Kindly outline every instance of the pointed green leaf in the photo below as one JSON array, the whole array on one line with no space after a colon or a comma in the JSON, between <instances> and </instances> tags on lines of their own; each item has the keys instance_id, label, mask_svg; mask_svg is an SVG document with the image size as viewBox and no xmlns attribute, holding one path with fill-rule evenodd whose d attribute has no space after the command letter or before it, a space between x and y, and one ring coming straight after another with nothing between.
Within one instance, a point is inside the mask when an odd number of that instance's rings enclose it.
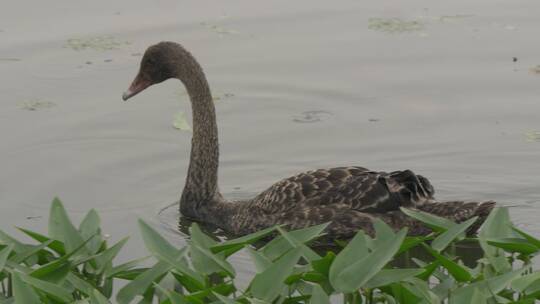
<instances>
[{"instance_id":1,"label":"pointed green leaf","mask_svg":"<svg viewBox=\"0 0 540 304\"><path fill-rule=\"evenodd\" d=\"M328 304L330 303L330 299L329 297L323 289L318 285L314 285L312 291L312 292L309 304Z\"/></svg>"},{"instance_id":2,"label":"pointed green leaf","mask_svg":"<svg viewBox=\"0 0 540 304\"><path fill-rule=\"evenodd\" d=\"M41 243L43 243L47 241L51 241L51 242L48 247L60 255L65 255L66 253L64 245L61 241L56 240L52 240L52 239L48 237L33 231L18 227L15 227L19 230L35 240Z\"/></svg>"},{"instance_id":3,"label":"pointed green leaf","mask_svg":"<svg viewBox=\"0 0 540 304\"><path fill-rule=\"evenodd\" d=\"M477 217L473 217L468 220L458 224L454 224L443 233L434 239L431 245L432 248L437 251L440 252L446 248L449 244L457 238L464 235L466 231L477 219Z\"/></svg>"},{"instance_id":4,"label":"pointed green leaf","mask_svg":"<svg viewBox=\"0 0 540 304\"><path fill-rule=\"evenodd\" d=\"M516 227L512 227L512 229L520 235L527 240L533 245L539 248L540 248L540 240L521 230Z\"/></svg>"},{"instance_id":5,"label":"pointed green leaf","mask_svg":"<svg viewBox=\"0 0 540 304\"><path fill-rule=\"evenodd\" d=\"M149 287L151 287L153 282L167 273L172 267L168 262L160 261L151 268L144 272L126 285L118 292L116 299L120 304L126 304L131 302L136 296L144 294Z\"/></svg>"},{"instance_id":6,"label":"pointed green leaf","mask_svg":"<svg viewBox=\"0 0 540 304\"><path fill-rule=\"evenodd\" d=\"M281 291L284 286L285 279L291 274L301 255L301 248L295 248L278 259L274 263L261 273L256 274L251 283L250 289L252 293L256 298L269 302L273 301L281 292ZM270 281L272 285L269 285Z\"/></svg>"},{"instance_id":7,"label":"pointed green leaf","mask_svg":"<svg viewBox=\"0 0 540 304\"><path fill-rule=\"evenodd\" d=\"M49 236L53 239L55 239L64 243L67 252L73 251L77 248L84 243L84 239L78 231L74 226L69 218L65 209L63 205L59 199L55 198L51 204L49 222ZM82 249L81 253L86 253L86 251Z\"/></svg>"},{"instance_id":8,"label":"pointed green leaf","mask_svg":"<svg viewBox=\"0 0 540 304\"><path fill-rule=\"evenodd\" d=\"M417 268L415 269L383 269L370 279L364 286L364 288L373 288L387 285L404 280L405 279L416 276L425 270Z\"/></svg>"},{"instance_id":9,"label":"pointed green leaf","mask_svg":"<svg viewBox=\"0 0 540 304\"><path fill-rule=\"evenodd\" d=\"M192 242L202 248L208 249L217 244L217 242L207 235L203 233L197 223L193 223L190 228L190 234Z\"/></svg>"},{"instance_id":10,"label":"pointed green leaf","mask_svg":"<svg viewBox=\"0 0 540 304\"><path fill-rule=\"evenodd\" d=\"M400 210L407 215L425 224L434 230L439 231L444 231L456 224L452 221L445 218L439 217L432 214L428 213L418 210L401 207Z\"/></svg>"},{"instance_id":11,"label":"pointed green leaf","mask_svg":"<svg viewBox=\"0 0 540 304\"><path fill-rule=\"evenodd\" d=\"M49 296L54 299L58 301L69 302L73 301L72 291L65 288L59 285L49 282L38 279L22 273L20 273L20 278L26 283L44 292Z\"/></svg>"},{"instance_id":12,"label":"pointed green leaf","mask_svg":"<svg viewBox=\"0 0 540 304\"><path fill-rule=\"evenodd\" d=\"M349 261L349 265L335 277L330 276L330 281L332 285L336 290L344 292L352 292L360 288L374 276L389 262L390 262L400 247L407 233L407 229L403 229L397 233L394 238L385 241L375 248L371 253L356 260Z\"/></svg>"},{"instance_id":13,"label":"pointed green leaf","mask_svg":"<svg viewBox=\"0 0 540 304\"><path fill-rule=\"evenodd\" d=\"M252 260L255 266L256 272L259 273L265 270L266 269L271 265L272 265L272 261L268 259L268 258L257 251L251 248L247 247L246 249Z\"/></svg>"},{"instance_id":14,"label":"pointed green leaf","mask_svg":"<svg viewBox=\"0 0 540 304\"><path fill-rule=\"evenodd\" d=\"M22 304L39 303L41 302L38 295L34 289L29 285L24 282L21 277L21 274L15 271L12 276L13 288L13 295L17 302Z\"/></svg>"},{"instance_id":15,"label":"pointed green leaf","mask_svg":"<svg viewBox=\"0 0 540 304\"><path fill-rule=\"evenodd\" d=\"M13 249L14 245L12 244L10 244L1 250L0 251L0 272L2 272L4 268L6 262L9 256L9 255Z\"/></svg>"},{"instance_id":16,"label":"pointed green leaf","mask_svg":"<svg viewBox=\"0 0 540 304\"><path fill-rule=\"evenodd\" d=\"M110 304L110 303L106 297L97 290L95 288L92 293L90 295L91 303L94 304Z\"/></svg>"},{"instance_id":17,"label":"pointed green leaf","mask_svg":"<svg viewBox=\"0 0 540 304\"><path fill-rule=\"evenodd\" d=\"M212 253L208 250L200 247L193 243L190 246L191 259L194 267L198 271L207 275L224 271L231 277L234 278L236 274L232 266L228 262L223 259Z\"/></svg>"},{"instance_id":18,"label":"pointed green leaf","mask_svg":"<svg viewBox=\"0 0 540 304\"><path fill-rule=\"evenodd\" d=\"M95 209L91 209L86 215L82 221L79 226L79 231L83 239L91 239L86 246L91 254L97 253L101 246L102 241L101 232L101 221Z\"/></svg>"},{"instance_id":19,"label":"pointed green leaf","mask_svg":"<svg viewBox=\"0 0 540 304\"><path fill-rule=\"evenodd\" d=\"M267 257L272 260L274 260L279 257L293 248L293 246L282 236L278 236L271 241L263 247L260 251ZM323 230L329 225L327 224L323 224L292 231L288 233L297 240L302 243L306 243L322 235Z\"/></svg>"},{"instance_id":20,"label":"pointed green leaf","mask_svg":"<svg viewBox=\"0 0 540 304\"><path fill-rule=\"evenodd\" d=\"M499 239L487 239L488 244L502 249L508 252L513 253L520 253L526 255L531 255L536 253L540 251L540 248L533 245L528 241L524 239L518 238L503 238Z\"/></svg>"},{"instance_id":21,"label":"pointed green leaf","mask_svg":"<svg viewBox=\"0 0 540 304\"><path fill-rule=\"evenodd\" d=\"M339 275L349 266L353 263L363 258L368 255L367 240L366 242L367 237L361 229L353 238L343 250L334 258L333 262L330 267L329 272L329 279L332 285L339 282Z\"/></svg>"},{"instance_id":22,"label":"pointed green leaf","mask_svg":"<svg viewBox=\"0 0 540 304\"><path fill-rule=\"evenodd\" d=\"M241 237L229 240L215 245L211 247L211 252L218 253L225 250L232 248L238 248L238 250L242 249L246 245L252 244L257 241L266 236L267 236L275 230L275 227L270 227L248 235Z\"/></svg>"},{"instance_id":23,"label":"pointed green leaf","mask_svg":"<svg viewBox=\"0 0 540 304\"><path fill-rule=\"evenodd\" d=\"M462 266L439 253L427 245L423 245L440 263L443 267L447 269L450 274L459 282L467 282L471 280L472 276L470 272L463 266Z\"/></svg>"}]
</instances>

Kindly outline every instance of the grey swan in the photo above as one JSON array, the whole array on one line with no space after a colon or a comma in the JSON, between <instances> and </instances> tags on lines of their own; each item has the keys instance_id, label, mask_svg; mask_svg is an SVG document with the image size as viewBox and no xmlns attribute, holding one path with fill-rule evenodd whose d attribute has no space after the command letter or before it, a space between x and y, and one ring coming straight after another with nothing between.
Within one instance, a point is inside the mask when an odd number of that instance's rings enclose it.
<instances>
[{"instance_id":1,"label":"grey swan","mask_svg":"<svg viewBox=\"0 0 540 304\"><path fill-rule=\"evenodd\" d=\"M469 228L468 234L475 233L495 205L494 201L480 202L465 202L461 201L439 202L434 198L434 189L427 179L410 171L379 172L356 166L314 170L302 173L279 181L252 199L244 201L230 201L224 198L218 188L219 147L215 108L209 85L201 67L194 57L182 45L172 42L161 42L148 48L143 55L139 71L128 90L121 97L126 101L150 86L172 78L179 79L186 88L192 105L193 133L188 172L180 202L180 213L193 220L214 225L233 235L245 235L275 225L283 225L291 230L329 222L325 232L330 239L348 239L361 229L369 235L374 235L373 221L377 218L382 220L395 230L407 227L409 235L423 235L429 233L430 229L401 212L400 207L416 209L459 222L478 216L477 222Z\"/></svg>"}]
</instances>

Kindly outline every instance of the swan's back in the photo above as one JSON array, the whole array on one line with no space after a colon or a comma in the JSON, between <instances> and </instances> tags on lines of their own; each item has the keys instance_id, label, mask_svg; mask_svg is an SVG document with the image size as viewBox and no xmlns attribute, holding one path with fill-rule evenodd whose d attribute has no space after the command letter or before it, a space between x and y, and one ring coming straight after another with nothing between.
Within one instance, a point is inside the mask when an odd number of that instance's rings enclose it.
<instances>
[{"instance_id":1,"label":"swan's back","mask_svg":"<svg viewBox=\"0 0 540 304\"><path fill-rule=\"evenodd\" d=\"M349 209L369 213L382 213L399 209L399 207L416 207L433 200L433 188L427 179L408 170L391 172L391 173L371 171L362 167L339 167L328 169L321 169L305 172L282 180L276 183L256 197L252 203L268 214L284 212L302 206L308 207L342 205L346 205Z\"/></svg>"}]
</instances>

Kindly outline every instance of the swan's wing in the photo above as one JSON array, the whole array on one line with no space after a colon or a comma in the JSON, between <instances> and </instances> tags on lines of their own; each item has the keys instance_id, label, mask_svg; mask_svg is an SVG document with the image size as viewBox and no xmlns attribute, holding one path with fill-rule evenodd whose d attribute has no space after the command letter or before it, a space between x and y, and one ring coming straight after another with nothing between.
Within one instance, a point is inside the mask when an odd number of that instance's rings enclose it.
<instances>
[{"instance_id":1,"label":"swan's wing","mask_svg":"<svg viewBox=\"0 0 540 304\"><path fill-rule=\"evenodd\" d=\"M433 188L427 179L408 170L388 173L371 171L361 167L338 167L340 168L322 169L305 172L280 181L275 184L255 198L252 206L263 212L270 214L288 211L302 205L307 206L318 206L347 205L351 209L364 212L385 212L399 209L400 206L417 206L431 200L433 195Z\"/></svg>"}]
</instances>

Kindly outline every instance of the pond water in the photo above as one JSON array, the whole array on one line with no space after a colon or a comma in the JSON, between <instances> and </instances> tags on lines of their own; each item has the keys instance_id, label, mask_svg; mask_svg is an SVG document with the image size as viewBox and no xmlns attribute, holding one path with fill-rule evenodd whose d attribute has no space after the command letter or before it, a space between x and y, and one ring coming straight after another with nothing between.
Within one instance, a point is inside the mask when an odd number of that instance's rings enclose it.
<instances>
[{"instance_id":1,"label":"pond water","mask_svg":"<svg viewBox=\"0 0 540 304\"><path fill-rule=\"evenodd\" d=\"M537 39L540 20L533 12L540 8L540 1L451 1L435 4L431 1L280 1L212 0L181 2L174 0L66 1L45 2L7 0L0 11L0 216L1 228L15 234L14 225L46 230L48 209L53 196L59 196L77 222L91 207L99 210L105 231L116 240L132 234L123 258L139 257L147 254L137 232L136 218L146 218L174 243L183 244L186 235L178 231L176 202L181 192L188 163L191 133L172 127L179 112L185 112L189 124L191 112L184 88L175 80L153 87L126 103L120 97L136 74L141 56L147 46L165 39L180 42L195 54L205 70L216 98L221 150L220 189L229 198L244 198L253 196L281 178L310 169L344 165L358 165L378 170L410 169L431 179L439 199L495 200L510 208L515 223L540 236L540 81L540 44ZM252 272L248 258L240 254L233 260L245 280Z\"/></svg>"}]
</instances>

